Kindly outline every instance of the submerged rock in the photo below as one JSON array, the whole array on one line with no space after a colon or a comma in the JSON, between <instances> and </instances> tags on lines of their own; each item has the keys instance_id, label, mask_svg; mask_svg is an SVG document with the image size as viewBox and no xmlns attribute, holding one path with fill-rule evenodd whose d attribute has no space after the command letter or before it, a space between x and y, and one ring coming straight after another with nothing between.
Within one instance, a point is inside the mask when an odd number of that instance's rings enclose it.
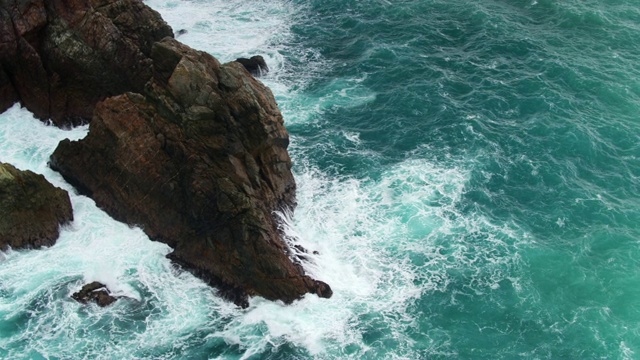
<instances>
[{"instance_id":1,"label":"submerged rock","mask_svg":"<svg viewBox=\"0 0 640 360\"><path fill-rule=\"evenodd\" d=\"M237 62L243 65L244 68L248 71L254 76L260 76L268 73L269 69L263 57L258 55L250 58L239 58L235 60Z\"/></svg>"},{"instance_id":2,"label":"submerged rock","mask_svg":"<svg viewBox=\"0 0 640 360\"><path fill-rule=\"evenodd\" d=\"M118 298L111 295L105 284L97 282L93 282L83 286L80 291L74 293L71 297L75 300L81 303L85 304L92 301L101 307L104 307L109 305L116 301Z\"/></svg>"},{"instance_id":3,"label":"submerged rock","mask_svg":"<svg viewBox=\"0 0 640 360\"><path fill-rule=\"evenodd\" d=\"M59 226L73 220L73 214L70 200L67 192L50 184L43 176L29 171L21 171L9 164L0 163L0 250L5 250L9 247L14 249L25 248L36 248L53 245L59 236Z\"/></svg>"},{"instance_id":4,"label":"submerged rock","mask_svg":"<svg viewBox=\"0 0 640 360\"><path fill-rule=\"evenodd\" d=\"M0 0L0 113L18 101L42 120L51 119L57 126L67 126L87 121L91 118L95 104L106 97L130 91L142 91L145 84L151 77L151 61L149 57L153 43L167 36L173 36L172 30L156 12L137 0Z\"/></svg>"},{"instance_id":5,"label":"submerged rock","mask_svg":"<svg viewBox=\"0 0 640 360\"><path fill-rule=\"evenodd\" d=\"M82 192L92 197L101 208L120 221L140 225L151 238L168 244L175 249L168 257L220 289L223 295L242 306L247 306L247 296L256 295L288 303L310 292L328 298L332 291L327 284L311 278L287 256L288 247L281 238L273 212L295 206L295 184L291 171L291 161L287 152L289 140L280 111L270 90L247 73L240 63L221 64L209 54L193 50L170 37L154 44L151 54L154 75L146 85L144 94L130 93L109 98L96 105L88 136L80 141L62 141L51 157L51 166Z\"/></svg>"}]
</instances>

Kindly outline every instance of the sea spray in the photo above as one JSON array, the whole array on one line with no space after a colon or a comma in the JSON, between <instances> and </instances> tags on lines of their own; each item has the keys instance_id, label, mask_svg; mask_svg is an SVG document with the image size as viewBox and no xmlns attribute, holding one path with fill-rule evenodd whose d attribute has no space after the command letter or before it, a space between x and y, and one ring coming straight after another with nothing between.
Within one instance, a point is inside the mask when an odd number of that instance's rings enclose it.
<instances>
[{"instance_id":1,"label":"sea spray","mask_svg":"<svg viewBox=\"0 0 640 360\"><path fill-rule=\"evenodd\" d=\"M149 241L140 230L113 221L46 167L47 157L60 139L84 137L87 128L65 131L45 126L17 107L0 116L0 160L44 174L52 183L71 191L76 217L55 246L39 251L9 251L0 263L0 358L273 358L382 358L410 359L425 358L635 358L640 350L638 293L640 149L638 145L640 97L637 66L640 13L633 2L552 1L480 2L455 1L361 2L333 1L301 4L295 1L257 2L249 6L242 2L148 0L175 28L189 31L178 39L229 62L239 56L264 55L272 71L262 79L275 93L291 135L290 146L298 188L298 208L283 224L291 241L309 250L306 270L332 285L335 293L331 300L309 296L289 306L256 298L243 311L215 296L215 291L163 258L169 247ZM110 308L83 307L69 299L69 294L92 277L100 278L129 297Z\"/></svg>"}]
</instances>

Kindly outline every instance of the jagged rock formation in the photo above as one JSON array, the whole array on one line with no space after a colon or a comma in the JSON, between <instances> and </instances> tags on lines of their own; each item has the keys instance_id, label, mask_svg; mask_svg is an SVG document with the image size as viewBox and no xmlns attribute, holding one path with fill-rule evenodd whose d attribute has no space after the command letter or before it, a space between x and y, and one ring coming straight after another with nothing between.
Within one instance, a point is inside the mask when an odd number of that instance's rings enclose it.
<instances>
[{"instance_id":1,"label":"jagged rock formation","mask_svg":"<svg viewBox=\"0 0 640 360\"><path fill-rule=\"evenodd\" d=\"M95 104L106 97L130 91L140 92L151 77L151 61L149 57L153 43L167 36L173 36L172 30L161 18L159 14L146 6L140 0L0 0L0 113L17 101L43 120L51 119L58 127L87 121L91 118Z\"/></svg>"},{"instance_id":2,"label":"jagged rock formation","mask_svg":"<svg viewBox=\"0 0 640 360\"><path fill-rule=\"evenodd\" d=\"M294 206L295 183L290 170L291 162L286 150L289 141L281 114L270 90L256 80L238 63L221 64L209 54L193 50L170 37L154 44L151 54L154 73L143 94L130 93L109 98L97 105L88 136L78 142L62 141L51 157L51 166L115 218L131 224L139 224L151 238L168 244L175 249L169 257L221 289L225 295L240 305L246 305L246 295L260 295L268 299L290 302L311 291L325 297L331 296L331 290L325 283L311 279L287 256L288 248L281 238L272 211Z\"/></svg>"},{"instance_id":3,"label":"jagged rock formation","mask_svg":"<svg viewBox=\"0 0 640 360\"><path fill-rule=\"evenodd\" d=\"M260 76L268 73L269 69L263 57L259 55L257 55L250 58L238 58L234 61L238 62L244 66L246 70L250 72L254 76Z\"/></svg>"},{"instance_id":4,"label":"jagged rock formation","mask_svg":"<svg viewBox=\"0 0 640 360\"><path fill-rule=\"evenodd\" d=\"M9 247L14 249L23 248L36 248L53 245L59 236L59 226L73 220L73 214L70 200L67 192L50 184L43 176L29 171L21 171L9 164L0 163L0 250L5 250Z\"/></svg>"},{"instance_id":5,"label":"jagged rock formation","mask_svg":"<svg viewBox=\"0 0 640 360\"><path fill-rule=\"evenodd\" d=\"M93 282L83 286L79 291L74 293L71 297L75 300L81 303L85 304L92 301L96 303L98 306L103 307L110 305L119 298L112 296L107 288L104 284L97 282Z\"/></svg>"},{"instance_id":6,"label":"jagged rock formation","mask_svg":"<svg viewBox=\"0 0 640 360\"><path fill-rule=\"evenodd\" d=\"M208 54L196 51L174 40L172 31L156 13L137 0L0 0L0 110L17 100L42 119L51 118L57 125L69 125L91 118L90 134L79 142L62 141L51 158L51 166L117 220L140 226L153 239L167 243L174 248L169 258L222 290L222 294L244 307L250 294L290 302L309 292L325 297L331 297L329 285L306 276L301 266L290 259L291 252L280 236L273 212L294 206L295 184L287 151L288 137L280 112L270 90L257 80L238 62L222 64Z\"/></svg>"}]
</instances>

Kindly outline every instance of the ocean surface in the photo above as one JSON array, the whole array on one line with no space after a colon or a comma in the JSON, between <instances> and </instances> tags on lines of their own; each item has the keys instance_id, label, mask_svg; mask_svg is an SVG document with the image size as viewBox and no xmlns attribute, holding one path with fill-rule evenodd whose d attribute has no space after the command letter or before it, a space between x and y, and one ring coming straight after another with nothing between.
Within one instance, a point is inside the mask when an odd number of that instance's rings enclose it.
<instances>
[{"instance_id":1,"label":"ocean surface","mask_svg":"<svg viewBox=\"0 0 640 360\"><path fill-rule=\"evenodd\" d=\"M262 53L272 71L261 80L273 90L289 129L299 203L294 215L283 219L288 235L310 250L319 251L306 266L307 272L331 285L335 293L331 300L308 296L290 306L254 297L248 309L240 309L219 298L213 290L188 273L174 268L164 256L171 250L165 245L150 241L141 230L113 221L88 198L81 196L45 163L60 139L85 137L88 127L62 130L43 124L17 105L0 116L0 160L40 173L71 194L76 220L64 228L56 245L43 250L0 252L0 358L17 359L640 359L640 2L636 0L405 0L322 1L146 0L175 30L188 30L177 39L226 61ZM95 280L105 282L115 293L129 297L106 308L80 305L68 297L84 283Z\"/></svg>"}]
</instances>

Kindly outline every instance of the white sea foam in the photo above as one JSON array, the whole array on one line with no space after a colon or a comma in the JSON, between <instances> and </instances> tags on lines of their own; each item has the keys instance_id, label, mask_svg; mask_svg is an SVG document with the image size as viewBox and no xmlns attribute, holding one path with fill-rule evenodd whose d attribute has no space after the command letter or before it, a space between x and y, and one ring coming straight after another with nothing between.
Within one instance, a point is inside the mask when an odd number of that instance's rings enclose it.
<instances>
[{"instance_id":1,"label":"white sea foam","mask_svg":"<svg viewBox=\"0 0 640 360\"><path fill-rule=\"evenodd\" d=\"M278 51L283 40L287 38L294 7L291 3L284 1L254 1L250 3L238 0L226 1L185 0L181 1L153 0L145 0L146 4L158 11L174 30L187 30L186 34L178 36L180 41L196 49L208 52L215 56L222 62L231 61L239 57L247 57L258 53L264 56L267 63L277 69L282 63L282 56Z\"/></svg>"},{"instance_id":2,"label":"white sea foam","mask_svg":"<svg viewBox=\"0 0 640 360\"><path fill-rule=\"evenodd\" d=\"M305 268L311 275L330 284L335 294L330 300L309 295L289 306L255 297L244 311L220 299L206 284L187 273L175 269L164 256L171 250L165 245L150 241L141 230L113 221L89 199L79 195L56 173L45 166L49 155L62 138L79 139L86 135L87 126L66 131L44 125L16 106L0 117L0 160L44 174L52 183L70 191L76 221L63 229L57 244L46 250L8 252L0 267L0 324L18 322L22 328L0 338L0 354L12 358L28 357L149 358L205 357L224 358L246 358L290 345L318 358L416 358L425 354L413 349L409 330L418 327L408 308L427 293L446 291L453 280L449 272L475 268L469 280L452 291L451 303L466 292L492 292L506 279L516 285L522 280L506 277L508 267L518 266L517 245L521 235L512 226L494 225L485 219L462 214L458 208L470 176L463 166L435 164L419 154L410 159L390 165L378 179L334 178L305 163L302 152L294 152L299 205L294 215L284 214L284 226L290 240L320 254L309 253ZM295 21L296 5L290 2L256 2L249 6L243 2L146 0L175 28L189 31L179 39L196 48L210 52L223 60L263 53L273 71L263 80L274 90L288 124L304 124L331 106L352 106L374 100L375 96L356 79L335 80L322 92L307 98L299 96L307 77L287 78L286 60L281 51L290 35L289 28ZM104 281L116 294L129 297L107 308L84 307L67 298L85 281ZM294 48L294 54L314 57L316 70L327 64L312 51ZM435 354L453 354L445 342L425 349ZM397 346L376 350L376 341L393 341ZM355 145L360 146L358 133L342 134ZM215 346L232 349L230 355Z\"/></svg>"},{"instance_id":3,"label":"white sea foam","mask_svg":"<svg viewBox=\"0 0 640 360\"><path fill-rule=\"evenodd\" d=\"M16 350L7 355L16 355L28 347L39 354L63 357L81 349L92 357L105 358L123 356L143 344L140 354L172 349L177 342L187 348L200 331L206 331L205 339L222 339L225 343L238 345L245 357L288 343L297 345L319 358L336 356L349 346L355 347L343 356L357 358L368 352L371 345L362 339L372 316L393 319L384 322L394 339L407 342L406 328L414 326L415 319L409 318L407 307L426 292L442 290L447 286L446 257L439 253L440 244L430 238L464 225L450 215L463 190L468 175L453 168L440 168L422 160L410 160L391 167L380 180L332 179L311 168L303 168L297 175L299 208L286 224L288 234L310 251L318 251L319 255L310 254L306 269L314 276L331 284L335 295L329 300L309 296L289 306L252 298L250 309L242 311L216 297L208 287L187 273L175 270L164 256L170 249L165 245L150 241L141 230L113 221L88 198L75 194L72 188L45 164L59 140L67 137L78 139L86 135L86 128L64 131L43 124L16 106L0 117L0 157L22 168L41 172L57 185L70 191L76 221L63 229L56 245L42 251L8 251L0 269L3 296L0 301L3 322L22 316L33 316L20 331L0 341L0 346ZM67 297L85 281L104 281L115 293L130 298L105 309L84 308ZM411 252L424 254L428 260L426 273L403 255ZM470 255L461 247L455 256L463 259ZM101 352L105 342L115 342L106 353Z\"/></svg>"},{"instance_id":4,"label":"white sea foam","mask_svg":"<svg viewBox=\"0 0 640 360\"><path fill-rule=\"evenodd\" d=\"M0 348L11 349L9 358L20 358L28 347L39 353L67 357L84 345L89 354L97 355L80 337L91 324L110 319L127 319L125 313L131 304L157 302L156 309L167 309L154 322L152 318L142 319L147 329L141 337L153 337L156 344L168 336L167 344L176 340L162 324L168 322L173 333L180 333L180 329L197 327L184 319L184 314L197 314L208 303L222 303L221 307L229 306L215 299L209 288L188 274L176 272L164 256L171 250L164 244L153 242L140 230L115 221L97 208L92 200L76 194L72 187L46 165L49 156L59 141L65 138L78 139L86 136L87 126L67 131L48 126L33 118L30 113L16 105L0 117L0 159L23 169L41 173L55 185L69 191L74 211L74 222L63 228L55 246L35 251L10 251L5 254L0 269L0 289L5 296L0 297L0 321L12 322L15 317L30 317L17 333L0 339ZM107 309L82 310L81 306L68 298L71 293L78 290L84 282L100 281L106 284L115 295L130 298ZM104 345L99 335L95 334L92 340L96 352ZM205 319L197 316L189 319L202 323ZM112 328L114 324L104 324L104 328ZM22 342L27 342L24 347L17 346ZM123 355L132 349L123 349ZM194 304L199 299L200 307Z\"/></svg>"}]
</instances>

